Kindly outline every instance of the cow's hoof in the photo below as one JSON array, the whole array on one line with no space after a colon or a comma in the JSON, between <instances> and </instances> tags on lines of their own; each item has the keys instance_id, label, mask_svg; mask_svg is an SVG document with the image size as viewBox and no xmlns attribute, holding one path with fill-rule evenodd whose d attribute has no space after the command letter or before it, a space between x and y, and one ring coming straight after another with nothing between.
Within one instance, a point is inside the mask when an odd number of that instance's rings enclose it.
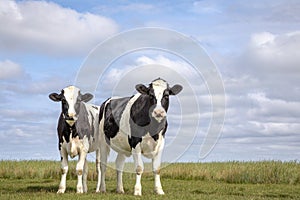
<instances>
[{"instance_id":1,"label":"cow's hoof","mask_svg":"<svg viewBox=\"0 0 300 200\"><path fill-rule=\"evenodd\" d=\"M84 192L82 187L77 187L77 192L78 194L82 194Z\"/></svg>"},{"instance_id":2,"label":"cow's hoof","mask_svg":"<svg viewBox=\"0 0 300 200\"><path fill-rule=\"evenodd\" d=\"M115 191L119 194L124 194L125 193L123 188L119 189L118 189Z\"/></svg>"},{"instance_id":3,"label":"cow's hoof","mask_svg":"<svg viewBox=\"0 0 300 200\"><path fill-rule=\"evenodd\" d=\"M88 190L87 186L84 186L83 188L83 192L86 193L88 192Z\"/></svg>"},{"instance_id":4,"label":"cow's hoof","mask_svg":"<svg viewBox=\"0 0 300 200\"><path fill-rule=\"evenodd\" d=\"M96 193L106 193L106 190L100 189L102 190L96 190Z\"/></svg>"},{"instance_id":5,"label":"cow's hoof","mask_svg":"<svg viewBox=\"0 0 300 200\"><path fill-rule=\"evenodd\" d=\"M61 194L65 193L65 188L59 188L57 192L57 194Z\"/></svg>"},{"instance_id":6,"label":"cow's hoof","mask_svg":"<svg viewBox=\"0 0 300 200\"><path fill-rule=\"evenodd\" d=\"M141 196L142 194L142 188L140 187L135 187L134 191L134 195L137 196Z\"/></svg>"},{"instance_id":7,"label":"cow's hoof","mask_svg":"<svg viewBox=\"0 0 300 200\"><path fill-rule=\"evenodd\" d=\"M96 192L101 193L106 193L106 185L100 185L100 190L96 191Z\"/></svg>"},{"instance_id":8,"label":"cow's hoof","mask_svg":"<svg viewBox=\"0 0 300 200\"><path fill-rule=\"evenodd\" d=\"M141 196L142 195L141 191L135 191L134 194L134 196Z\"/></svg>"},{"instance_id":9,"label":"cow's hoof","mask_svg":"<svg viewBox=\"0 0 300 200\"><path fill-rule=\"evenodd\" d=\"M165 194L162 188L155 188L154 192L159 195L164 195Z\"/></svg>"}]
</instances>

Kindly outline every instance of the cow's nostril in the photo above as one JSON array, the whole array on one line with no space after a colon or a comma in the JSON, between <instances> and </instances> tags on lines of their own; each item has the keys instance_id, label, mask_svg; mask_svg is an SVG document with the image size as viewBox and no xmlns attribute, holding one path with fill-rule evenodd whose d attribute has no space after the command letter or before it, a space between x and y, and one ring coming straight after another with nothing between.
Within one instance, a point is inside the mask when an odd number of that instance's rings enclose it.
<instances>
[{"instance_id":1,"label":"cow's nostril","mask_svg":"<svg viewBox=\"0 0 300 200\"><path fill-rule=\"evenodd\" d=\"M164 117L165 116L165 112L162 110L154 110L154 115L157 117Z\"/></svg>"}]
</instances>

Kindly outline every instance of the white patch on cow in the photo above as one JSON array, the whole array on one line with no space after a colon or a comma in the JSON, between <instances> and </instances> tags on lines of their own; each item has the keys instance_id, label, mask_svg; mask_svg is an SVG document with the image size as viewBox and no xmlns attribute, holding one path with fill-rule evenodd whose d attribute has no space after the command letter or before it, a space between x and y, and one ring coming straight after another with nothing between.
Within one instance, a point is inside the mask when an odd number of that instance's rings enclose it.
<instances>
[{"instance_id":1,"label":"white patch on cow","mask_svg":"<svg viewBox=\"0 0 300 200\"><path fill-rule=\"evenodd\" d=\"M131 137L131 132L130 123L129 123L131 119L130 116L130 111L132 107L135 102L140 96L141 94L139 93L135 95L134 95L128 102L122 114L120 121L120 127L119 132L126 135L127 138L127 136Z\"/></svg>"},{"instance_id":2,"label":"white patch on cow","mask_svg":"<svg viewBox=\"0 0 300 200\"><path fill-rule=\"evenodd\" d=\"M166 82L160 79L157 80L153 82L152 81L152 86L154 90L155 96L157 100L157 106L161 106L161 102L163 95L164 91L166 90L168 86Z\"/></svg>"},{"instance_id":3,"label":"white patch on cow","mask_svg":"<svg viewBox=\"0 0 300 200\"><path fill-rule=\"evenodd\" d=\"M67 101L69 106L68 113L69 116L74 118L75 121L77 118L77 114L75 110L75 105L77 101L78 96L80 91L78 87L77 89L75 86L70 86L63 89L64 91L64 96L66 100Z\"/></svg>"},{"instance_id":4,"label":"white patch on cow","mask_svg":"<svg viewBox=\"0 0 300 200\"><path fill-rule=\"evenodd\" d=\"M131 155L131 148L128 142L128 136L131 137L131 130L129 121L131 120L130 115L130 110L135 101L137 100L140 95L139 93L138 93L130 99L125 108L123 112L120 120L119 131L115 137L110 139L110 142L111 148L115 150L116 152L125 154L127 157Z\"/></svg>"},{"instance_id":5,"label":"white patch on cow","mask_svg":"<svg viewBox=\"0 0 300 200\"><path fill-rule=\"evenodd\" d=\"M159 135L159 137L157 141L154 140L149 133L145 135L142 139L141 146L141 150L143 155L148 158L151 159L157 156L160 149L161 150L162 148L164 143L164 139L162 135L162 132L160 132Z\"/></svg>"},{"instance_id":6,"label":"white patch on cow","mask_svg":"<svg viewBox=\"0 0 300 200\"><path fill-rule=\"evenodd\" d=\"M152 113L152 117L156 119L159 123L163 120L162 119L166 117L166 112L164 108L162 107L161 102L161 101L163 97L164 92L168 87L167 83L163 80L159 79L152 82L152 86L154 90L154 92L157 102L157 104Z\"/></svg>"},{"instance_id":7,"label":"white patch on cow","mask_svg":"<svg viewBox=\"0 0 300 200\"><path fill-rule=\"evenodd\" d=\"M77 136L74 138L73 138L70 136L69 142L66 142L65 138L63 138L64 142L61 144L61 148L65 150L66 150L67 154L70 155L71 158L73 158L78 155L81 153L79 152L85 151L87 154L87 152L91 152L90 145L90 143L86 135L85 137L84 135L83 139L79 139L79 137Z\"/></svg>"}]
</instances>

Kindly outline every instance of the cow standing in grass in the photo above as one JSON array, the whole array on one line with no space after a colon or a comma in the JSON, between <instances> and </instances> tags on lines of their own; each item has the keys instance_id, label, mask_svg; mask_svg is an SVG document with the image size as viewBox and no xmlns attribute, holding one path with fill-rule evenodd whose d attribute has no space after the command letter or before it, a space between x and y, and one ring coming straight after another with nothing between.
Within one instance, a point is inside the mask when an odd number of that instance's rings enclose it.
<instances>
[{"instance_id":1,"label":"cow standing in grass","mask_svg":"<svg viewBox=\"0 0 300 200\"><path fill-rule=\"evenodd\" d=\"M141 177L144 169L144 165L142 159L142 155L148 158L152 159L152 165L155 181L154 191L158 194L164 194L160 179L160 169L162 153L165 141L164 137L167 129L167 112L169 105L169 96L178 94L182 89L182 85L175 85L170 88L168 83L162 79L158 78L150 83L149 87L139 83L135 88L139 93L131 97L117 98L110 98L101 105L100 112L100 125L99 129L101 137L100 141L101 163L101 182L100 191L106 192L105 177L106 165L110 147L118 153L116 161L117 175L117 193L124 193L122 178L122 173L126 156L133 155L136 173L136 183L134 189L134 195L142 195Z\"/></svg>"},{"instance_id":2,"label":"cow standing in grass","mask_svg":"<svg viewBox=\"0 0 300 200\"><path fill-rule=\"evenodd\" d=\"M61 102L62 110L58 122L58 126L57 128L59 143L58 145L61 157L61 165L62 173L60 185L57 193L64 193L66 189L66 178L68 170L68 155L72 158L79 155L78 162L76 166L76 172L78 176L77 193L87 192L87 174L88 170L86 158L87 154L96 150L97 158L100 156L99 151L99 133L98 129L99 125L99 106L96 106L85 103L92 99L94 95L87 93L82 95L79 89L73 86L70 86L63 89L60 94L54 93L49 95L50 99L56 102ZM99 191L100 181L100 165L99 158L96 162L98 175L97 191Z\"/></svg>"}]
</instances>

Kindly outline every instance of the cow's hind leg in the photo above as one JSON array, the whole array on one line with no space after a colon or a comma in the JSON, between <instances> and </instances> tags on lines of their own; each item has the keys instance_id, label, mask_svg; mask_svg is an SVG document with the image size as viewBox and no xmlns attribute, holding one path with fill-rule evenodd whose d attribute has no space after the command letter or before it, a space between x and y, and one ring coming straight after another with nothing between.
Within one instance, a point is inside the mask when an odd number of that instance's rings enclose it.
<instances>
[{"instance_id":1,"label":"cow's hind leg","mask_svg":"<svg viewBox=\"0 0 300 200\"><path fill-rule=\"evenodd\" d=\"M101 175L100 166L100 149L97 149L96 152L96 166L97 176L97 180L96 193L100 192Z\"/></svg>"},{"instance_id":2,"label":"cow's hind leg","mask_svg":"<svg viewBox=\"0 0 300 200\"><path fill-rule=\"evenodd\" d=\"M87 184L88 168L88 163L86 158L85 160L83 170L83 192L86 193L87 193L88 189Z\"/></svg>"},{"instance_id":3,"label":"cow's hind leg","mask_svg":"<svg viewBox=\"0 0 300 200\"><path fill-rule=\"evenodd\" d=\"M117 155L116 162L117 179L117 190L116 188L117 193L121 193L120 194L124 193L123 183L122 179L123 171L125 160L126 158L124 154L120 153Z\"/></svg>"},{"instance_id":4,"label":"cow's hind leg","mask_svg":"<svg viewBox=\"0 0 300 200\"><path fill-rule=\"evenodd\" d=\"M108 146L106 144L102 144L100 148L101 156L100 155L100 160L101 164L100 162L101 177L100 192L106 192L105 176L107 164L107 158L110 150Z\"/></svg>"},{"instance_id":5,"label":"cow's hind leg","mask_svg":"<svg viewBox=\"0 0 300 200\"><path fill-rule=\"evenodd\" d=\"M66 189L66 178L68 170L68 155L65 149L63 148L62 147L60 151L61 157L61 173L62 171L61 179L57 193L64 193Z\"/></svg>"}]
</instances>

